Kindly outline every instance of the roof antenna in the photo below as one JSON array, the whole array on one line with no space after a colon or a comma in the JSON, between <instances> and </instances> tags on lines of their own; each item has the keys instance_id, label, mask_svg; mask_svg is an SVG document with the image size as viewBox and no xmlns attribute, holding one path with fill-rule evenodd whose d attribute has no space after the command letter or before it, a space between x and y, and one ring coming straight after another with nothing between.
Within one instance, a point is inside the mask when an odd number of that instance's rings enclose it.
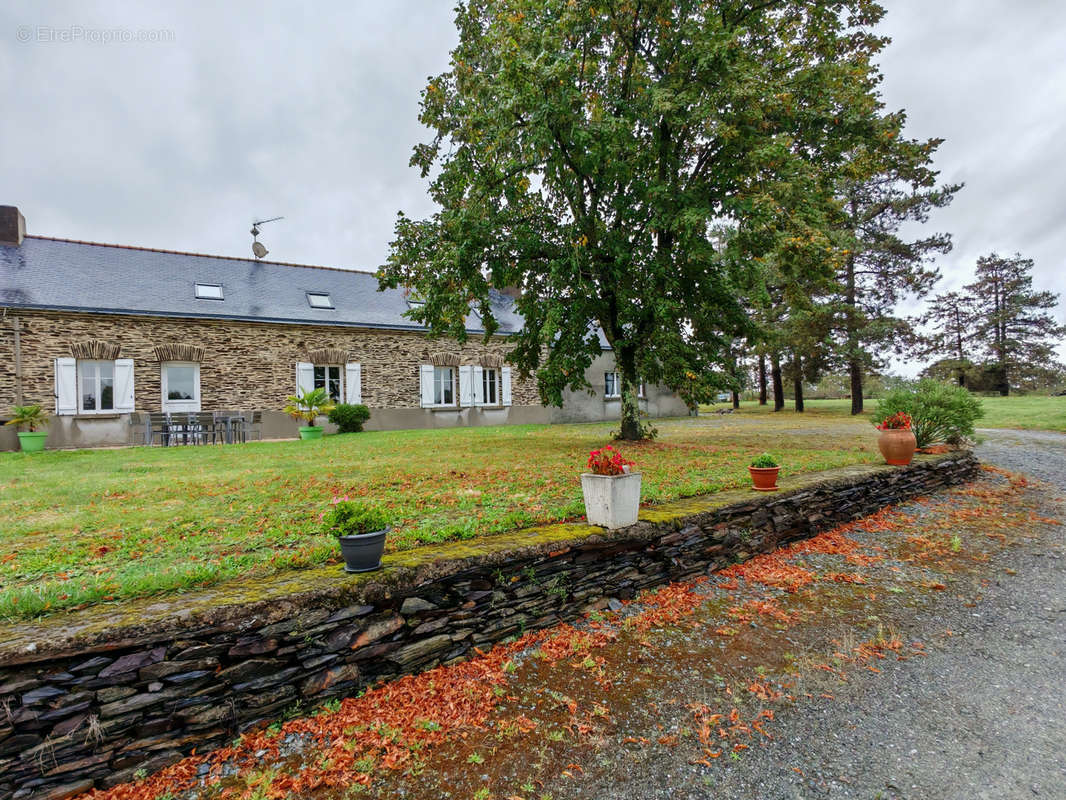
<instances>
[{"instance_id":1,"label":"roof antenna","mask_svg":"<svg viewBox=\"0 0 1066 800\"><path fill-rule=\"evenodd\" d=\"M252 253L257 260L261 259L267 255L269 251L257 238L260 232L259 227L260 225L279 220L284 219L283 215L273 218L255 221L253 221L253 226L250 231L253 236Z\"/></svg>"}]
</instances>

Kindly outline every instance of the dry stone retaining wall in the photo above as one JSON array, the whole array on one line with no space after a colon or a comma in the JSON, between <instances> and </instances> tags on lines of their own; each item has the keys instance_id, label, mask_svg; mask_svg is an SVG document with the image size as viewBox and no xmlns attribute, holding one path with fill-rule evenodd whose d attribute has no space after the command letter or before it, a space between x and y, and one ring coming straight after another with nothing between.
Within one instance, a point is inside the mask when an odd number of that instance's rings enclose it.
<instances>
[{"instance_id":1,"label":"dry stone retaining wall","mask_svg":"<svg viewBox=\"0 0 1066 800\"><path fill-rule=\"evenodd\" d=\"M367 582L339 593L326 587L291 606L284 603L249 604L206 616L191 612L140 625L117 623L113 629L39 643L28 626L0 633L0 797L57 799L94 786L107 787L159 769L195 749L201 752L230 740L236 732L269 722L297 703L308 707L368 685L467 657L471 650L535 628L546 627L607 605L611 598L629 599L641 590L725 566L898 502L967 480L978 464L970 452L923 458L907 468L855 467L787 480L780 495L725 493L645 510L638 525L616 532L598 532L581 525L543 528L542 544L499 549L490 538L477 542L479 554L437 559L420 569L393 567L399 583ZM77 626L59 619L58 630L74 631ZM537 542L534 529L524 540Z\"/></svg>"}]
</instances>

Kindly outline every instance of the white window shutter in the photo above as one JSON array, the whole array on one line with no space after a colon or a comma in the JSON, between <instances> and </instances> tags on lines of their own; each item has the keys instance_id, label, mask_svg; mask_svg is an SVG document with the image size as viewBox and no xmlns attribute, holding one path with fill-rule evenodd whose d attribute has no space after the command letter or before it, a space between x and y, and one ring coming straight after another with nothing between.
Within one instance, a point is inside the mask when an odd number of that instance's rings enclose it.
<instances>
[{"instance_id":1,"label":"white window shutter","mask_svg":"<svg viewBox=\"0 0 1066 800\"><path fill-rule=\"evenodd\" d=\"M296 382L297 394L301 395L314 389L314 365L306 362L300 362L296 364Z\"/></svg>"},{"instance_id":2,"label":"white window shutter","mask_svg":"<svg viewBox=\"0 0 1066 800\"><path fill-rule=\"evenodd\" d=\"M196 365L194 372L194 393L195 403L194 410L198 412L201 410L202 403L201 386L201 369L199 365Z\"/></svg>"},{"instance_id":3,"label":"white window shutter","mask_svg":"<svg viewBox=\"0 0 1066 800\"><path fill-rule=\"evenodd\" d=\"M350 362L345 365L345 389L344 394L345 402L352 404L358 404L362 403L361 385L361 363Z\"/></svg>"},{"instance_id":4,"label":"white window shutter","mask_svg":"<svg viewBox=\"0 0 1066 800\"><path fill-rule=\"evenodd\" d=\"M434 390L434 367L430 364L423 364L420 368L420 387L421 405L424 407L430 407L435 405L434 401L435 397Z\"/></svg>"},{"instance_id":5,"label":"white window shutter","mask_svg":"<svg viewBox=\"0 0 1066 800\"><path fill-rule=\"evenodd\" d=\"M121 413L130 413L134 411L134 359L117 359L114 363L114 411ZM197 388L197 398L199 393Z\"/></svg>"},{"instance_id":6,"label":"white window shutter","mask_svg":"<svg viewBox=\"0 0 1066 800\"><path fill-rule=\"evenodd\" d=\"M473 367L473 404L479 406L485 404L483 375L484 371L483 367L479 365Z\"/></svg>"},{"instance_id":7,"label":"white window shutter","mask_svg":"<svg viewBox=\"0 0 1066 800\"><path fill-rule=\"evenodd\" d=\"M502 401L502 405L507 406L512 405L512 370L510 366L504 366L501 370L501 387L500 389Z\"/></svg>"},{"instance_id":8,"label":"white window shutter","mask_svg":"<svg viewBox=\"0 0 1066 800\"><path fill-rule=\"evenodd\" d=\"M78 403L77 372L76 358L55 358L55 381L56 415L72 415L77 413Z\"/></svg>"},{"instance_id":9,"label":"white window shutter","mask_svg":"<svg viewBox=\"0 0 1066 800\"><path fill-rule=\"evenodd\" d=\"M469 407L475 404L476 383L474 383L474 368L469 365L464 365L459 367L459 395L460 399L459 404L463 407Z\"/></svg>"}]
</instances>

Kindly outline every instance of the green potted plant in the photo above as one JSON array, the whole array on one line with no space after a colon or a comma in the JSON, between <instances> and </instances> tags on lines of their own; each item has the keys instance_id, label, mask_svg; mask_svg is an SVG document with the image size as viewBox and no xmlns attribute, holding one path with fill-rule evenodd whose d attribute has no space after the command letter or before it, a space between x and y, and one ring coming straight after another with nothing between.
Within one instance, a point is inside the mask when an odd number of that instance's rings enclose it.
<instances>
[{"instance_id":1,"label":"green potted plant","mask_svg":"<svg viewBox=\"0 0 1066 800\"><path fill-rule=\"evenodd\" d=\"M350 573L373 571L380 568L386 537L390 529L388 516L382 509L369 504L351 501L346 497L334 498L329 509L323 514L323 524L327 532L338 537L345 563L344 570Z\"/></svg>"},{"instance_id":2,"label":"green potted plant","mask_svg":"<svg viewBox=\"0 0 1066 800\"><path fill-rule=\"evenodd\" d=\"M14 406L12 410L13 417L4 424L9 425L26 426L28 430L16 432L23 452L41 452L44 448L48 432L37 429L47 425L49 421L40 404L20 406Z\"/></svg>"},{"instance_id":3,"label":"green potted plant","mask_svg":"<svg viewBox=\"0 0 1066 800\"><path fill-rule=\"evenodd\" d=\"M588 472L581 474L581 480L588 524L614 529L636 524L638 518L641 483L641 473L630 471L634 463L625 459L609 445L600 449L591 451L587 462Z\"/></svg>"},{"instance_id":4,"label":"green potted plant","mask_svg":"<svg viewBox=\"0 0 1066 800\"><path fill-rule=\"evenodd\" d=\"M324 388L316 388L288 398L288 403L283 411L298 421L307 423L299 428L300 438L305 440L322 438L323 428L314 424L319 416L328 415L335 407Z\"/></svg>"},{"instance_id":5,"label":"green potted plant","mask_svg":"<svg viewBox=\"0 0 1066 800\"><path fill-rule=\"evenodd\" d=\"M766 452L753 459L749 467L749 471L753 484L752 489L758 491L776 491L780 488L776 485L780 467L773 457Z\"/></svg>"}]
</instances>

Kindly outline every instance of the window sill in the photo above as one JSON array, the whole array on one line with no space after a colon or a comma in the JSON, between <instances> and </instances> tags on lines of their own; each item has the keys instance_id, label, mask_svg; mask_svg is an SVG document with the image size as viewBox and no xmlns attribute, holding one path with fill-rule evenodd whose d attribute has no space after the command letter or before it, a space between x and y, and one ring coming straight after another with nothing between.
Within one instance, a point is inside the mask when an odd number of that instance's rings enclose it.
<instances>
[{"instance_id":1,"label":"window sill","mask_svg":"<svg viewBox=\"0 0 1066 800\"><path fill-rule=\"evenodd\" d=\"M463 410L463 409L456 405L442 405L440 406L425 406L423 410L428 410L432 412L455 412Z\"/></svg>"},{"instance_id":2,"label":"window sill","mask_svg":"<svg viewBox=\"0 0 1066 800\"><path fill-rule=\"evenodd\" d=\"M119 419L126 415L126 414L119 412L106 412L102 413L86 413L71 415L59 415L62 416L69 416L76 420L98 420L102 419L107 420Z\"/></svg>"}]
</instances>

